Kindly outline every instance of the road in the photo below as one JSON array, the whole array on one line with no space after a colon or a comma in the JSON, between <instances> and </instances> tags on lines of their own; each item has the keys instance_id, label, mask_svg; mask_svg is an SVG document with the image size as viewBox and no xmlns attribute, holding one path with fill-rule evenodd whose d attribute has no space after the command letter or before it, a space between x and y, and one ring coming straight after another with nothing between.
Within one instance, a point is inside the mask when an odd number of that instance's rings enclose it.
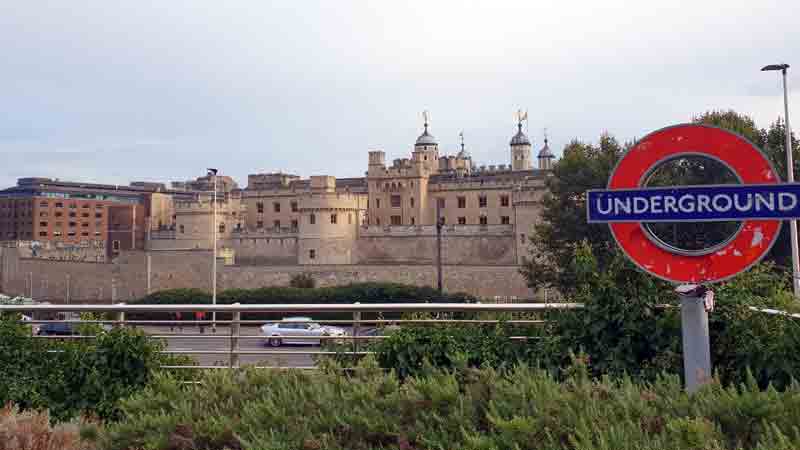
<instances>
[{"instance_id":1,"label":"road","mask_svg":"<svg viewBox=\"0 0 800 450\"><path fill-rule=\"evenodd\" d=\"M267 346L259 328L241 326L240 331L239 346L241 352L264 352L269 354L240 354L240 365L255 364L259 366L280 367L311 367L315 366L314 356L302 352L317 352L322 351L319 345L286 345L276 348ZM164 336L168 344L167 350L180 352L189 351L214 352L225 352L230 350L230 332L228 326L218 326L216 334L211 332L211 327L206 327L205 332L201 335L197 326L187 326L181 331L177 329L171 332L169 326L141 326L140 328L150 335ZM189 354L202 366L227 366L230 358L228 354L212 354Z\"/></svg>"}]
</instances>

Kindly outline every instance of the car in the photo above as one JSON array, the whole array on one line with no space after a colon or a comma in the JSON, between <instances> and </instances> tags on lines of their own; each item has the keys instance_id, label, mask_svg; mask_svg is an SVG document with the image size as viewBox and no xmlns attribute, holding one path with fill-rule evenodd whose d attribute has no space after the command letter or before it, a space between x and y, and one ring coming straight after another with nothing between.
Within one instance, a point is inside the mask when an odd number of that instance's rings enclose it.
<instances>
[{"instance_id":1,"label":"car","mask_svg":"<svg viewBox=\"0 0 800 450\"><path fill-rule=\"evenodd\" d=\"M321 339L310 339L311 337L320 336L345 336L346 332L343 328L328 326L323 326L317 323L313 322L311 318L305 317L288 317L279 322L265 324L261 328L262 332L265 337L265 344L274 347L278 347L284 344L293 344L320 345Z\"/></svg>"},{"instance_id":2,"label":"car","mask_svg":"<svg viewBox=\"0 0 800 450\"><path fill-rule=\"evenodd\" d=\"M79 323L71 322L53 322L42 324L37 331L36 334L40 336L66 336L79 335L81 334L77 327L78 327ZM101 326L103 330L107 332L113 328L107 324L102 324Z\"/></svg>"}]
</instances>

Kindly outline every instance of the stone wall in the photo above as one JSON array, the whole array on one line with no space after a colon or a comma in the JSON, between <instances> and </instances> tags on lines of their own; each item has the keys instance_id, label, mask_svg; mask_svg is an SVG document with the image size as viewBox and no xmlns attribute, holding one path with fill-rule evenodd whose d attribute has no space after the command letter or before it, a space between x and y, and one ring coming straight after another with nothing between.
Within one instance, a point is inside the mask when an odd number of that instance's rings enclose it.
<instances>
[{"instance_id":1,"label":"stone wall","mask_svg":"<svg viewBox=\"0 0 800 450\"><path fill-rule=\"evenodd\" d=\"M353 262L360 264L435 264L436 260L437 244L435 236L416 236L410 237L386 236L382 237L376 236L362 237L356 241L353 251L354 253ZM443 264L464 265L480 265L484 266L499 265L513 265L516 261L516 245L513 235L503 235L469 236L450 235L442 238L442 258Z\"/></svg>"},{"instance_id":2,"label":"stone wall","mask_svg":"<svg viewBox=\"0 0 800 450\"><path fill-rule=\"evenodd\" d=\"M0 249L0 288L8 295L30 295L32 286L33 299L58 303L66 301L68 285L70 302L97 302L128 301L145 295L147 288L147 255L143 252L125 252L112 263L63 262L25 258L20 258L17 249ZM291 276L298 273L310 273L321 286L327 286L368 281L398 282L422 286L436 286L436 268L432 265L336 265L226 266L219 264L218 269L218 289L236 288L252 288L277 285L288 285ZM444 286L447 291L461 291L484 297L513 296L530 299L532 295L515 265L478 266L462 265L444 265ZM174 288L196 288L211 290L211 256L209 251L192 251L165 251L151 252L151 287L153 291Z\"/></svg>"},{"instance_id":3,"label":"stone wall","mask_svg":"<svg viewBox=\"0 0 800 450\"><path fill-rule=\"evenodd\" d=\"M233 238L225 242L225 245L235 251L235 260L237 265L249 266L256 265L289 265L296 264L298 260L297 238L296 235L288 236L277 236L267 237L255 235L251 237Z\"/></svg>"}]
</instances>

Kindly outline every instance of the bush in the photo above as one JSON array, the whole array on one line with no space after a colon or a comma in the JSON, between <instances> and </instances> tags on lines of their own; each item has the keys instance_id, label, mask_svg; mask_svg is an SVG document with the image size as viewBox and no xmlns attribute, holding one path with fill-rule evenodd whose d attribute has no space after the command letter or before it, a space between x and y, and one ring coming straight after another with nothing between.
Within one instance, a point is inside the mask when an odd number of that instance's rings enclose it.
<instances>
[{"instance_id":1,"label":"bush","mask_svg":"<svg viewBox=\"0 0 800 450\"><path fill-rule=\"evenodd\" d=\"M75 423L61 424L54 427L50 425L49 415L45 412L22 412L16 407L9 404L0 410L0 450L81 450L89 448L87 444L81 441L79 434L79 426Z\"/></svg>"},{"instance_id":2,"label":"bush","mask_svg":"<svg viewBox=\"0 0 800 450\"><path fill-rule=\"evenodd\" d=\"M33 339L27 326L19 324L13 314L0 318L0 403L13 402L24 409L49 410L52 417L58 421L68 420L83 414L96 415L103 419L116 419L119 400L143 388L162 364L169 364L173 358L158 354L163 348L163 343L149 338L142 331L125 328L115 329L109 332L99 332L93 340L68 340L62 341Z\"/></svg>"},{"instance_id":3,"label":"bush","mask_svg":"<svg viewBox=\"0 0 800 450\"><path fill-rule=\"evenodd\" d=\"M220 292L217 299L217 304L272 304L341 303L348 304L358 302L366 304L373 303L409 303L439 301L438 291L429 287L421 287L392 283L357 283L341 286L316 288L278 287L267 287L255 289L230 289ZM211 304L211 297L207 292L196 289L176 289L156 292L130 304ZM284 317L285 313L250 313L242 315L242 319L253 320L279 320ZM462 293L444 294L441 301L458 303L475 302L476 298ZM128 314L130 319L147 320L167 320L171 319L168 313ZM353 315L338 313L322 313L313 315L316 320L350 319ZM362 319L374 318L374 314L363 314ZM228 320L229 316L217 314L220 320Z\"/></svg>"},{"instance_id":4,"label":"bush","mask_svg":"<svg viewBox=\"0 0 800 450\"><path fill-rule=\"evenodd\" d=\"M315 280L311 275L306 273L298 274L292 276L290 280L289 286L296 288L315 288L316 284Z\"/></svg>"},{"instance_id":5,"label":"bush","mask_svg":"<svg viewBox=\"0 0 800 450\"><path fill-rule=\"evenodd\" d=\"M160 376L143 391L122 402L123 420L102 430L98 444L106 450L198 448L299 449L361 450L376 449L573 449L588 450L779 449L799 448L800 385L794 383L783 393L759 390L753 381L736 387L711 384L692 396L686 394L677 376L660 377L654 383L640 383L628 378L593 380L579 358L561 383L548 372L520 365L504 372L487 369L470 369L457 373L432 369L427 373L401 382L395 373L382 371L370 359L346 375L332 366L321 372L295 371L271 371L249 368L238 371L207 371L199 384L187 386L167 376Z\"/></svg>"}]
</instances>

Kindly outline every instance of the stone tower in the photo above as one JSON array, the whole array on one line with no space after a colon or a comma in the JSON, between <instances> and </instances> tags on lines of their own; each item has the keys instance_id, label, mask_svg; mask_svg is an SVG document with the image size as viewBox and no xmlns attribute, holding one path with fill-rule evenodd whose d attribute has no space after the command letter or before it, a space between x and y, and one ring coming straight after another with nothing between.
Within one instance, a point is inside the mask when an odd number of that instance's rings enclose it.
<instances>
[{"instance_id":1,"label":"stone tower","mask_svg":"<svg viewBox=\"0 0 800 450\"><path fill-rule=\"evenodd\" d=\"M544 143L544 147L540 151L538 155L538 161L539 169L544 170L552 170L553 163L555 156L549 148L547 136L545 134Z\"/></svg>"},{"instance_id":2,"label":"stone tower","mask_svg":"<svg viewBox=\"0 0 800 450\"><path fill-rule=\"evenodd\" d=\"M412 155L412 160L416 165L421 166L427 169L429 173L434 173L438 171L439 155L438 144L434 136L429 133L428 128L429 126L427 112L424 114L425 120L423 133L417 138Z\"/></svg>"},{"instance_id":3,"label":"stone tower","mask_svg":"<svg viewBox=\"0 0 800 450\"><path fill-rule=\"evenodd\" d=\"M532 168L531 153L531 142L522 130L522 121L520 120L518 124L518 131L512 138L510 142L511 150L511 166L513 171L529 170Z\"/></svg>"}]
</instances>

